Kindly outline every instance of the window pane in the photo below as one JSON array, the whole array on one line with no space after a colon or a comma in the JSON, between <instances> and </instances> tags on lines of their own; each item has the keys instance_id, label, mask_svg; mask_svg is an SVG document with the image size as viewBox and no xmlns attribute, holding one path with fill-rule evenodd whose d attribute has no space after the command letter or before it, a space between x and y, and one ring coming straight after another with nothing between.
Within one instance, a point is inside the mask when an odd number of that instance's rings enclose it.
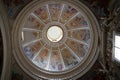
<instances>
[{"instance_id":1,"label":"window pane","mask_svg":"<svg viewBox=\"0 0 120 80\"><path fill-rule=\"evenodd\" d=\"M115 49L115 58L120 61L120 49L116 48Z\"/></svg>"},{"instance_id":2,"label":"window pane","mask_svg":"<svg viewBox=\"0 0 120 80\"><path fill-rule=\"evenodd\" d=\"M116 35L115 36L115 46L119 48L120 48L120 36Z\"/></svg>"}]
</instances>

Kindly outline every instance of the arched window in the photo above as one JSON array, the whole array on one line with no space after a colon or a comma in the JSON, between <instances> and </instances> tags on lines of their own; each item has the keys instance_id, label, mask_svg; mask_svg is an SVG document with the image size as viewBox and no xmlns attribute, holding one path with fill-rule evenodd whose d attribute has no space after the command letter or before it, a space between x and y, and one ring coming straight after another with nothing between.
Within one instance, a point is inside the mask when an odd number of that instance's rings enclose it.
<instances>
[{"instance_id":1,"label":"arched window","mask_svg":"<svg viewBox=\"0 0 120 80\"><path fill-rule=\"evenodd\" d=\"M120 61L120 34L116 32L114 32L113 37L113 56L114 60L118 61L119 63Z\"/></svg>"}]
</instances>

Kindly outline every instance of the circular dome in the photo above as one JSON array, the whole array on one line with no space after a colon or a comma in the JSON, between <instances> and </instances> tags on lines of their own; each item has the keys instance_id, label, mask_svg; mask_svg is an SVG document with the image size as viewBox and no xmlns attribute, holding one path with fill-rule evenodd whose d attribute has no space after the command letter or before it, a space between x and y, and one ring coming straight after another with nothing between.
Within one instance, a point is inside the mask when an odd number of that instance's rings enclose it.
<instances>
[{"instance_id":1,"label":"circular dome","mask_svg":"<svg viewBox=\"0 0 120 80\"><path fill-rule=\"evenodd\" d=\"M31 75L33 72L35 76L40 77L48 79L54 79L56 75L56 79L60 78L61 79L69 79L72 77L74 77L79 74L80 75L84 74L91 66L89 65L94 63L97 57L98 53L96 53L98 40L98 34L99 34L97 30L98 23L97 23L96 19L88 8L82 3L78 1L74 1L70 0L67 1L63 0L58 1L54 0L51 1L47 0L43 0L45 1L39 0L41 1L34 1L29 4L19 15L14 25L16 34L14 34L13 39L14 43L15 43L13 47L17 48L15 51L15 57L19 64L27 73ZM19 41L19 45L18 43L17 41Z\"/></svg>"}]
</instances>

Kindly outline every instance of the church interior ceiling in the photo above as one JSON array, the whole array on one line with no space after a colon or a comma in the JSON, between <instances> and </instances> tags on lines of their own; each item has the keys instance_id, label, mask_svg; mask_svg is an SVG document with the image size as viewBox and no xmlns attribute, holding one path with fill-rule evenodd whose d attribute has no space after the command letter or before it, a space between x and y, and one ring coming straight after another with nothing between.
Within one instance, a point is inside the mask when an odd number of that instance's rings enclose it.
<instances>
[{"instance_id":1,"label":"church interior ceiling","mask_svg":"<svg viewBox=\"0 0 120 80\"><path fill-rule=\"evenodd\" d=\"M52 58L50 61L50 66L47 66L49 55L50 46L46 46L43 40L38 40L40 38L42 38L41 34L42 36L41 30L45 29L44 28L44 24L39 22L38 21L35 16L35 15L37 16L45 22L46 24L50 22L50 21L46 6L43 6L38 9L37 9L31 14L30 14L26 20L25 24L23 28L23 33L25 34L21 34L21 40L23 44L23 49L26 54L27 57L37 66L46 70L55 71L60 71L64 70L64 67L67 67L68 70L70 66L73 66L80 62L77 59L79 56L79 58L84 57L89 48L91 36L90 35L90 30L88 25L83 15L80 15L80 14L68 23L66 24L66 28L69 29L68 33L70 34L66 36L70 37L69 38L65 43L67 44L66 45L63 45L53 48L52 51L53 51ZM90 6L93 11L100 22L104 22L106 19L106 18L108 19L110 14L111 14L113 9L110 6L109 8L110 1L108 0L85 0L84 2L89 6ZM78 12L77 10L68 5L65 5L65 8L62 15L61 14L61 18L59 18L59 13L62 6L62 4L54 4L56 5L49 4L49 8L51 16L51 20L55 21L59 21L58 20L63 24L65 24L68 19L69 21L69 18ZM9 17L12 19L15 19L19 12L23 9L25 5L32 1L33 0L3 0L5 7ZM100 71L102 72L99 71L102 67L100 63L99 64L99 59L98 59L90 71L83 76L80 80L106 80L104 72ZM32 80L32 78L29 78L29 76L25 74L23 76L23 73L16 63L17 62L13 62L15 63L13 68L11 72L12 72L12 80ZM83 41L88 45L82 44L82 45L75 41L70 39L81 40L79 41ZM76 31L76 28L78 28L78 26L84 26L85 29ZM68 45L74 53L77 53L74 55L73 54L69 52L69 48L65 48L67 47L65 46ZM39 48L43 48L41 50L41 54L40 54L37 56L35 56L35 52L36 54L39 50ZM27 42L34 41L35 38L37 41L33 44L26 44ZM63 59L61 59L60 55L55 55L59 53L62 53ZM39 31L28 31L29 28L35 30L37 29ZM62 62L63 60L65 64L63 67ZM104 24L106 24L110 21L112 21L111 19ZM80 53L81 54L77 54L79 51ZM76 59L76 55L75 57L76 54L78 56ZM80 50L79 47L82 47ZM41 63L42 65L41 67L40 65ZM80 22L81 24L77 23ZM31 34L30 35L30 36L27 35ZM45 46L44 47L44 48L41 47Z\"/></svg>"}]
</instances>

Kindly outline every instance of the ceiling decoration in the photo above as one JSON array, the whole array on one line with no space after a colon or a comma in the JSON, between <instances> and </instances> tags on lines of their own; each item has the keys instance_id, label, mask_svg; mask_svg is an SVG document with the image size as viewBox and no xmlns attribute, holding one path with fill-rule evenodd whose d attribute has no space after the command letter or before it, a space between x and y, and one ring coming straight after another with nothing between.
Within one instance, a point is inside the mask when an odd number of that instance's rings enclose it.
<instances>
[{"instance_id":1,"label":"ceiling decoration","mask_svg":"<svg viewBox=\"0 0 120 80\"><path fill-rule=\"evenodd\" d=\"M52 3L48 3L50 4L45 4L44 6L40 6L40 7L29 14L23 26L22 31L23 29L23 33L21 36L23 37L22 42L23 48L25 53L32 62L36 65L45 70L52 71L62 71L71 69L71 68L76 66L77 64L81 62L88 52L91 38L91 28L88 23L87 20L83 14L74 7L70 5L66 4Z\"/></svg>"},{"instance_id":2,"label":"ceiling decoration","mask_svg":"<svg viewBox=\"0 0 120 80\"><path fill-rule=\"evenodd\" d=\"M99 26L97 21L95 17L92 13L82 2L76 1L70 1L72 0L64 1L65 0L57 1L55 0L51 1L47 0L43 1L39 1L34 1L29 4L23 9L17 18L14 24L15 28L13 31L17 34L13 34L13 46L15 49L14 55L18 63L21 67L23 69L30 75L31 75L36 78L40 78L40 77L48 79L75 79L78 77L82 76L85 72L89 70L89 69L95 61L98 55L97 48L99 47L98 42L99 32L98 30Z\"/></svg>"},{"instance_id":3,"label":"ceiling decoration","mask_svg":"<svg viewBox=\"0 0 120 80\"><path fill-rule=\"evenodd\" d=\"M5 5L6 10L8 14L11 18L16 17L16 16L22 7L23 8L25 5L26 4L28 3L33 0L3 0L3 1Z\"/></svg>"}]
</instances>

